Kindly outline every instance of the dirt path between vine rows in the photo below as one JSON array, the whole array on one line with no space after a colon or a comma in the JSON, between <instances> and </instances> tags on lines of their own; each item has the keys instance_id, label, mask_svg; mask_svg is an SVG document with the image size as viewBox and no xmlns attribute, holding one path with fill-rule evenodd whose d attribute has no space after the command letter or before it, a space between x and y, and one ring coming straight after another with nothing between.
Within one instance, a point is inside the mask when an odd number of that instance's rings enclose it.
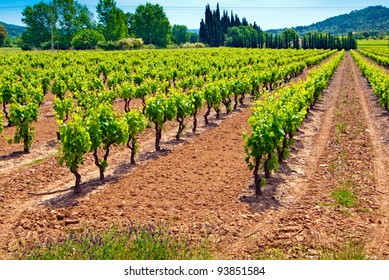
<instances>
[{"instance_id":1,"label":"dirt path between vine rows","mask_svg":"<svg viewBox=\"0 0 389 280\"><path fill-rule=\"evenodd\" d=\"M388 155L389 139L388 116L379 105L372 92L347 53L324 94L323 98L309 114L298 134L290 158L280 166L280 172L272 177L264 188L264 197L255 197L251 188L252 176L244 160L242 132L248 128L249 108L243 108L241 112L225 118L219 125L194 137L188 137L173 149L158 155L145 153L144 157L154 158L135 167L119 166L111 174L121 174L120 179L109 180L104 186L91 182L85 186L82 194L65 193L31 199L26 193L25 188L42 190L42 186L34 181L34 175L41 177L41 169L35 174L34 168L21 169L22 178L16 178L2 183L9 188L3 200L0 218L3 230L0 234L0 258L12 258L12 253L24 240L57 235L69 229L76 230L85 227L103 229L113 224L126 225L131 220L141 224L158 223L168 224L173 232L188 235L196 239L208 236L216 251L216 259L245 259L258 257L269 248L278 248L288 258L319 258L324 250L340 248L347 243L361 244L372 258L389 259L388 203L389 171ZM345 188L353 194L357 201L354 206L347 207L337 204L331 194L333 189ZM54 160L48 159L46 165L47 186L53 187L50 174L58 170ZM55 175L56 181L69 180L65 170L62 176ZM11 199L12 189L19 195Z\"/></svg>"},{"instance_id":2,"label":"dirt path between vine rows","mask_svg":"<svg viewBox=\"0 0 389 280\"><path fill-rule=\"evenodd\" d=\"M269 211L262 211L262 201L252 203L252 210L262 212L261 223L252 227L246 236L234 245L232 252L239 252L254 242L256 246L254 250L261 256L261 251L277 248L286 258L319 258L324 252L341 250L349 245L362 249L370 258L389 259L389 209L388 205L389 197L389 116L379 104L367 82L361 75L349 53L347 53L342 63L334 75L326 91L323 99L310 114L296 138L296 149L277 175L270 181L275 193L274 198L282 207ZM332 194L339 189L347 189L354 197L355 205L347 207L335 202ZM232 250L227 248L226 253Z\"/></svg>"}]
</instances>

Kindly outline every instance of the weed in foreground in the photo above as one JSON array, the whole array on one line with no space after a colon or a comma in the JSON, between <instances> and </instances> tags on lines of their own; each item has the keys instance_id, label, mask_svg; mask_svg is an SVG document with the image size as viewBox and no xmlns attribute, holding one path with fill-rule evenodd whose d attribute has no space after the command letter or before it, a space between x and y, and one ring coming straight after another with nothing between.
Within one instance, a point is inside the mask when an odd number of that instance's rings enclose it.
<instances>
[{"instance_id":1,"label":"weed in foreground","mask_svg":"<svg viewBox=\"0 0 389 280\"><path fill-rule=\"evenodd\" d=\"M371 259L366 252L363 243L359 242L352 241L343 244L340 246L333 246L326 248L320 248L310 249L304 248L301 244L297 247L293 248L272 248L268 247L264 249L259 250L252 254L253 259L262 260L290 260L294 259L303 260L310 260L314 259L319 260L367 260Z\"/></svg>"},{"instance_id":2,"label":"weed in foreground","mask_svg":"<svg viewBox=\"0 0 389 280\"><path fill-rule=\"evenodd\" d=\"M329 250L331 249L326 249L322 250L322 252L320 256L320 260L366 260L370 259L366 252L362 243L353 242L349 242L344 244L340 248Z\"/></svg>"},{"instance_id":3,"label":"weed in foreground","mask_svg":"<svg viewBox=\"0 0 389 280\"><path fill-rule=\"evenodd\" d=\"M338 188L332 191L331 195L334 200L339 204L346 207L354 207L358 203L356 198L354 194L350 189L346 187L341 187L343 188Z\"/></svg>"},{"instance_id":4,"label":"weed in foreground","mask_svg":"<svg viewBox=\"0 0 389 280\"><path fill-rule=\"evenodd\" d=\"M288 258L286 254L282 249L278 248L266 248L265 250L257 252L254 254L253 258L257 260L287 260Z\"/></svg>"},{"instance_id":5,"label":"weed in foreground","mask_svg":"<svg viewBox=\"0 0 389 280\"><path fill-rule=\"evenodd\" d=\"M202 241L197 243L189 238L178 236L161 227L147 226L137 226L131 225L127 227L120 229L114 227L102 232L86 229L80 233L71 232L68 236L62 237L61 236L54 240L49 238L38 242L27 244L20 254L15 256L16 259L39 260L142 260L162 260L211 259L207 237Z\"/></svg>"}]
</instances>

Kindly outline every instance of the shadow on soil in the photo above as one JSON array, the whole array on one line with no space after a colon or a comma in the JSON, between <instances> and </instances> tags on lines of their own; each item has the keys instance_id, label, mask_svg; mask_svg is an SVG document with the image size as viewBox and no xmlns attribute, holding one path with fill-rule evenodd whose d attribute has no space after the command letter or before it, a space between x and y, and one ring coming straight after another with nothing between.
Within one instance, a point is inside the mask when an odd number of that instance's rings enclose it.
<instances>
[{"instance_id":1,"label":"shadow on soil","mask_svg":"<svg viewBox=\"0 0 389 280\"><path fill-rule=\"evenodd\" d=\"M93 179L81 184L81 193L74 193L72 186L67 189L53 192L57 192L62 193L55 196L42 202L41 205L45 206L52 209L66 207L72 207L78 205L79 203L78 199L83 197L102 186L106 184L116 183L120 179L120 175L128 174L131 170L138 166L138 164L132 164L127 162L118 165L113 172L113 175L107 175L104 182L102 182L98 179ZM139 155L137 162L142 163L147 162L155 159L162 156L166 156L172 152L171 150L167 149L163 149L158 152L149 152ZM166 144L173 145L182 142L186 142L183 140L175 140L170 143ZM53 195L49 193L47 194L41 194L44 195Z\"/></svg>"},{"instance_id":2,"label":"shadow on soil","mask_svg":"<svg viewBox=\"0 0 389 280\"><path fill-rule=\"evenodd\" d=\"M81 184L81 193L74 193L73 189L69 189L66 193L60 194L52 198L48 199L39 204L52 209L67 207L72 207L78 205L79 203L78 199L83 197L95 190L99 187L105 184L116 182L119 178L116 176L107 176L104 182L102 182L98 179L89 180L88 182Z\"/></svg>"},{"instance_id":3,"label":"shadow on soil","mask_svg":"<svg viewBox=\"0 0 389 280\"><path fill-rule=\"evenodd\" d=\"M46 144L47 146L52 147L52 148L57 146L58 142L59 141L53 140L49 140L51 141L47 141Z\"/></svg>"},{"instance_id":4,"label":"shadow on soil","mask_svg":"<svg viewBox=\"0 0 389 280\"><path fill-rule=\"evenodd\" d=\"M161 149L161 150L157 152L158 151L151 152L147 152L139 155L138 160L140 162L142 162L156 159L162 156L166 156L172 152L171 150L167 149Z\"/></svg>"},{"instance_id":5,"label":"shadow on soil","mask_svg":"<svg viewBox=\"0 0 389 280\"><path fill-rule=\"evenodd\" d=\"M166 141L162 144L170 145L168 146L173 146L184 143L187 141L183 139L172 139L167 141Z\"/></svg>"},{"instance_id":6,"label":"shadow on soil","mask_svg":"<svg viewBox=\"0 0 389 280\"><path fill-rule=\"evenodd\" d=\"M281 206L278 200L274 196L276 192L276 186L271 185L267 185L263 188L262 192L262 196L258 196L254 194L250 195L243 195L239 198L241 202L248 204L250 208L250 211L257 213L260 213L270 209L275 210L276 210ZM252 185L248 188L254 192L255 192L253 187Z\"/></svg>"},{"instance_id":7,"label":"shadow on soil","mask_svg":"<svg viewBox=\"0 0 389 280\"><path fill-rule=\"evenodd\" d=\"M262 188L262 195L258 196L255 193L254 185L250 185L246 191L251 193L243 195L239 198L241 202L248 204L252 212L260 213L270 209L271 210L276 210L282 207L280 201L276 198L278 194L277 190L279 185L284 184L286 181L278 176L273 176L267 180L267 184ZM286 175L291 174L293 171L284 163L280 165L280 172Z\"/></svg>"},{"instance_id":8,"label":"shadow on soil","mask_svg":"<svg viewBox=\"0 0 389 280\"><path fill-rule=\"evenodd\" d=\"M0 156L0 160L4 161L18 158L23 157L23 156L29 154L22 151L16 151L14 152L13 152L9 154Z\"/></svg>"},{"instance_id":9,"label":"shadow on soil","mask_svg":"<svg viewBox=\"0 0 389 280\"><path fill-rule=\"evenodd\" d=\"M156 159L162 156L166 156L172 152L171 150L167 149L162 149L161 151L157 152L156 151L152 152L147 152L140 154L136 160L136 164L132 164L128 162L124 162L120 164L119 163L113 172L113 174L117 176L119 175L123 175L127 174L136 167L140 165L141 164L147 163L148 161Z\"/></svg>"}]
</instances>

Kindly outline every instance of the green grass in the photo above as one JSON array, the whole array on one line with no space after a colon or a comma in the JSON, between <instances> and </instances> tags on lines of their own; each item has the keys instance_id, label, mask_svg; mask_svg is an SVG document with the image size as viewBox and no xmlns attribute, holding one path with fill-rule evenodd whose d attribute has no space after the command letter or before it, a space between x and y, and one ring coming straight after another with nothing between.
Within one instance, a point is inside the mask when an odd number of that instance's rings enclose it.
<instances>
[{"instance_id":1,"label":"green grass","mask_svg":"<svg viewBox=\"0 0 389 280\"><path fill-rule=\"evenodd\" d=\"M282 249L278 248L267 248L263 251L257 252L254 254L254 259L259 260L287 260L288 258L286 254Z\"/></svg>"},{"instance_id":2,"label":"green grass","mask_svg":"<svg viewBox=\"0 0 389 280\"><path fill-rule=\"evenodd\" d=\"M343 206L350 207L357 205L357 200L355 196L352 191L349 188L345 187L341 187L343 188L338 188L332 191L331 195L335 200L337 203Z\"/></svg>"},{"instance_id":3,"label":"green grass","mask_svg":"<svg viewBox=\"0 0 389 280\"><path fill-rule=\"evenodd\" d=\"M315 248L314 250L305 248L301 246L294 248L266 248L265 250L257 251L252 255L253 259L260 260L293 260L291 259L308 260L314 259L321 260L367 260L371 258L368 255L365 250L364 244L361 242L350 241L352 242L347 242L340 246L331 246L328 248Z\"/></svg>"},{"instance_id":4,"label":"green grass","mask_svg":"<svg viewBox=\"0 0 389 280\"><path fill-rule=\"evenodd\" d=\"M320 260L368 260L369 258L365 251L363 244L355 242L347 242L349 243L345 243L342 247L335 249L331 249L333 250L328 249L322 250L321 254L320 255Z\"/></svg>"},{"instance_id":5,"label":"green grass","mask_svg":"<svg viewBox=\"0 0 389 280\"><path fill-rule=\"evenodd\" d=\"M131 225L123 229L114 228L101 232L85 229L82 233L72 232L65 237L59 237L55 240L49 238L28 244L15 255L15 259L39 260L147 260L188 260L200 259L202 260L211 259L207 237L200 242L195 242L188 238L178 236L161 227L147 226L137 226Z\"/></svg>"},{"instance_id":6,"label":"green grass","mask_svg":"<svg viewBox=\"0 0 389 280\"><path fill-rule=\"evenodd\" d=\"M336 129L338 133L338 134L342 134L346 133L347 129L347 124L346 124L342 122L338 122L336 125Z\"/></svg>"}]
</instances>

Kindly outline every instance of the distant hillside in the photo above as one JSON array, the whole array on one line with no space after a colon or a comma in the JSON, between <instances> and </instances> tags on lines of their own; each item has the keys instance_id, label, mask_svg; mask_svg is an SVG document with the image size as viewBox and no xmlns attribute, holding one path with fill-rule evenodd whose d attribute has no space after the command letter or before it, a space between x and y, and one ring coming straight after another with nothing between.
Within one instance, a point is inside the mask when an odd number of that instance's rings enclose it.
<instances>
[{"instance_id":1,"label":"distant hillside","mask_svg":"<svg viewBox=\"0 0 389 280\"><path fill-rule=\"evenodd\" d=\"M371 6L361 10L353 11L349 14L345 14L329 18L323 21L307 26L292 27L301 35L310 32L330 32L333 34L347 34L350 32L370 31L383 32L389 32L389 8L381 6ZM277 34L282 32L285 29L275 29L271 30L268 30L268 32Z\"/></svg>"},{"instance_id":2,"label":"distant hillside","mask_svg":"<svg viewBox=\"0 0 389 280\"><path fill-rule=\"evenodd\" d=\"M26 28L25 27L9 24L2 22L0 22L0 24L4 26L8 33L10 37L17 37L22 33L24 32Z\"/></svg>"}]
</instances>

